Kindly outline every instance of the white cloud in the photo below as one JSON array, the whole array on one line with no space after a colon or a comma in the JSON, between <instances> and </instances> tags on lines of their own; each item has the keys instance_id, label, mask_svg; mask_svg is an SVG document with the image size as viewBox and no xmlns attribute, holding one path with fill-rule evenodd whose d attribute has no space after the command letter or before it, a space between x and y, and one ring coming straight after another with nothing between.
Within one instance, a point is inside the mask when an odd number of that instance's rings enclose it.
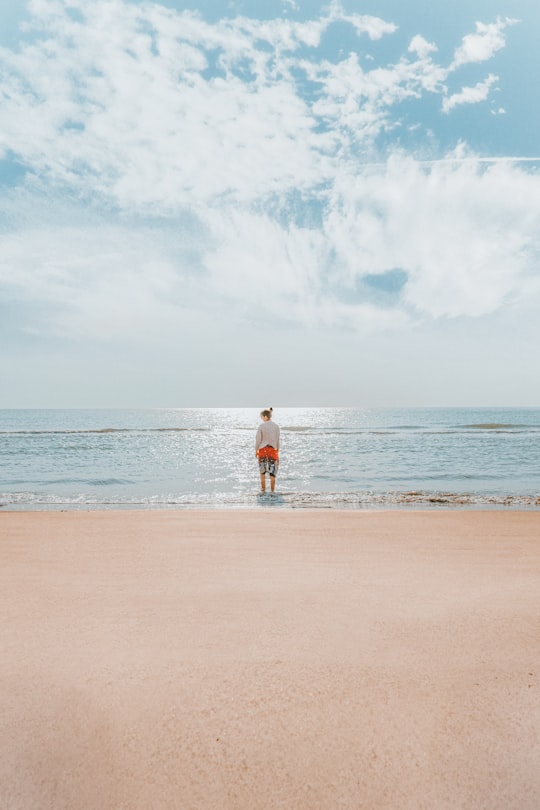
<instances>
[{"instance_id":1,"label":"white cloud","mask_svg":"<svg viewBox=\"0 0 540 810\"><path fill-rule=\"evenodd\" d=\"M518 20L507 18L497 18L496 23L488 23L476 22L476 33L465 35L460 46L456 49L452 66L453 69L465 64L485 61L490 59L494 54L505 46L505 38L503 33L508 26L515 24Z\"/></svg>"},{"instance_id":2,"label":"white cloud","mask_svg":"<svg viewBox=\"0 0 540 810\"><path fill-rule=\"evenodd\" d=\"M444 98L442 102L442 110L446 113L450 112L454 107L465 104L472 104L484 101L488 98L491 88L498 80L498 76L491 74L483 81L478 83L474 86L470 87L463 87L460 92L453 94L447 98Z\"/></svg>"},{"instance_id":3,"label":"white cloud","mask_svg":"<svg viewBox=\"0 0 540 810\"><path fill-rule=\"evenodd\" d=\"M427 57L431 53L436 52L438 49L436 45L429 42L419 35L415 35L409 44L408 51L412 53L416 53L419 57L423 58Z\"/></svg>"},{"instance_id":4,"label":"white cloud","mask_svg":"<svg viewBox=\"0 0 540 810\"><path fill-rule=\"evenodd\" d=\"M397 29L397 25L393 23L385 21L380 18L368 15L354 14L348 14L344 13L342 5L338 0L333 0L330 6L330 12L328 16L329 21L336 22L342 21L350 24L355 28L357 35L367 34L371 40L377 40L381 38L386 34L394 33Z\"/></svg>"},{"instance_id":5,"label":"white cloud","mask_svg":"<svg viewBox=\"0 0 540 810\"><path fill-rule=\"evenodd\" d=\"M535 177L510 164L497 163L487 166L470 161L434 164L428 170L409 158L397 155L390 160L385 170L361 175L351 181L345 178L337 185L333 208L326 224L326 230L345 276L351 279L367 273L384 273L393 268L399 268L408 273L408 281L403 290L401 306L431 317L481 316L492 312L505 303L525 297L538 288L537 263L540 245L537 235L540 222L540 185Z\"/></svg>"},{"instance_id":6,"label":"white cloud","mask_svg":"<svg viewBox=\"0 0 540 810\"><path fill-rule=\"evenodd\" d=\"M15 151L24 163L56 182L78 185L110 198L123 207L152 206L165 210L229 194L242 201L278 191L312 185L327 176L327 156L335 140L316 131L318 122L291 77L296 49L317 46L324 31L332 21L343 20L375 39L394 27L372 17L345 14L334 4L328 16L308 22L238 18L210 25L193 13L176 13L157 5L136 6L123 2L70 3L84 15L84 23L71 19L61 3L42 1L33 5L37 26L47 32L47 37L14 53L4 50L0 55L6 76L2 91L0 148ZM210 57L217 60L216 69L206 74Z\"/></svg>"}]
</instances>

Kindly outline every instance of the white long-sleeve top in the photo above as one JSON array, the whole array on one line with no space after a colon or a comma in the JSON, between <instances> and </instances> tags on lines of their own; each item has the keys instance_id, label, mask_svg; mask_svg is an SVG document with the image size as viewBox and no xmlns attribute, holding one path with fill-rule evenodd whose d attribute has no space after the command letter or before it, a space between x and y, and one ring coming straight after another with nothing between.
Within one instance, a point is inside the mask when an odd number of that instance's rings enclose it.
<instances>
[{"instance_id":1,"label":"white long-sleeve top","mask_svg":"<svg viewBox=\"0 0 540 810\"><path fill-rule=\"evenodd\" d=\"M269 445L273 447L277 450L279 450L280 436L280 429L278 425L270 420L268 421L262 421L258 428L256 436L256 444L255 448L256 452L263 447Z\"/></svg>"}]
</instances>

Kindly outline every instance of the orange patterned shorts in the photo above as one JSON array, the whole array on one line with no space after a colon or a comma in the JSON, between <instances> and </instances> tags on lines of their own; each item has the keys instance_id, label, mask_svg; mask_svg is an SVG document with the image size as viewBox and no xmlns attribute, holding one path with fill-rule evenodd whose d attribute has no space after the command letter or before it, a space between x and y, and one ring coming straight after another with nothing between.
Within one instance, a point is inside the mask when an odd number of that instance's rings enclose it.
<instances>
[{"instance_id":1,"label":"orange patterned shorts","mask_svg":"<svg viewBox=\"0 0 540 810\"><path fill-rule=\"evenodd\" d=\"M271 446L266 446L258 450L257 455L259 466L260 475L268 474L273 477L276 476L279 463L279 455L277 450Z\"/></svg>"}]
</instances>

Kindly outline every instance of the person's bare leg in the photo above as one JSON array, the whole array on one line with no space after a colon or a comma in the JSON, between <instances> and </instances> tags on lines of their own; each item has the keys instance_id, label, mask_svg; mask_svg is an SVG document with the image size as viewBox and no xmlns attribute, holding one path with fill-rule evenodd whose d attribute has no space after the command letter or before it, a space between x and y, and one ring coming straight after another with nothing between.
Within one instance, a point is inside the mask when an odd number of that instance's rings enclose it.
<instances>
[{"instance_id":1,"label":"person's bare leg","mask_svg":"<svg viewBox=\"0 0 540 810\"><path fill-rule=\"evenodd\" d=\"M276 477L274 476L270 476L271 489L271 493L275 491Z\"/></svg>"},{"instance_id":2,"label":"person's bare leg","mask_svg":"<svg viewBox=\"0 0 540 810\"><path fill-rule=\"evenodd\" d=\"M261 474L260 476L261 484L261 491L264 492L266 491L266 478L265 474Z\"/></svg>"}]
</instances>

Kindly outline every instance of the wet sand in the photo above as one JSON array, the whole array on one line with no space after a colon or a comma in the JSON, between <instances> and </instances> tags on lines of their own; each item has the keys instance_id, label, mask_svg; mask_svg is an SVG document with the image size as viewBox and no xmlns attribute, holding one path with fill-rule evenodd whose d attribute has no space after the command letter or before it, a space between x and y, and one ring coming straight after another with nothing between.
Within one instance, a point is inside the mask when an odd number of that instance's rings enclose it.
<instances>
[{"instance_id":1,"label":"wet sand","mask_svg":"<svg viewBox=\"0 0 540 810\"><path fill-rule=\"evenodd\" d=\"M538 810L540 802L540 513L505 511L372 512L265 510L256 511L0 512L2 650L0 658L0 807L12 810L197 810L209 808L304 810L348 808Z\"/></svg>"}]
</instances>

